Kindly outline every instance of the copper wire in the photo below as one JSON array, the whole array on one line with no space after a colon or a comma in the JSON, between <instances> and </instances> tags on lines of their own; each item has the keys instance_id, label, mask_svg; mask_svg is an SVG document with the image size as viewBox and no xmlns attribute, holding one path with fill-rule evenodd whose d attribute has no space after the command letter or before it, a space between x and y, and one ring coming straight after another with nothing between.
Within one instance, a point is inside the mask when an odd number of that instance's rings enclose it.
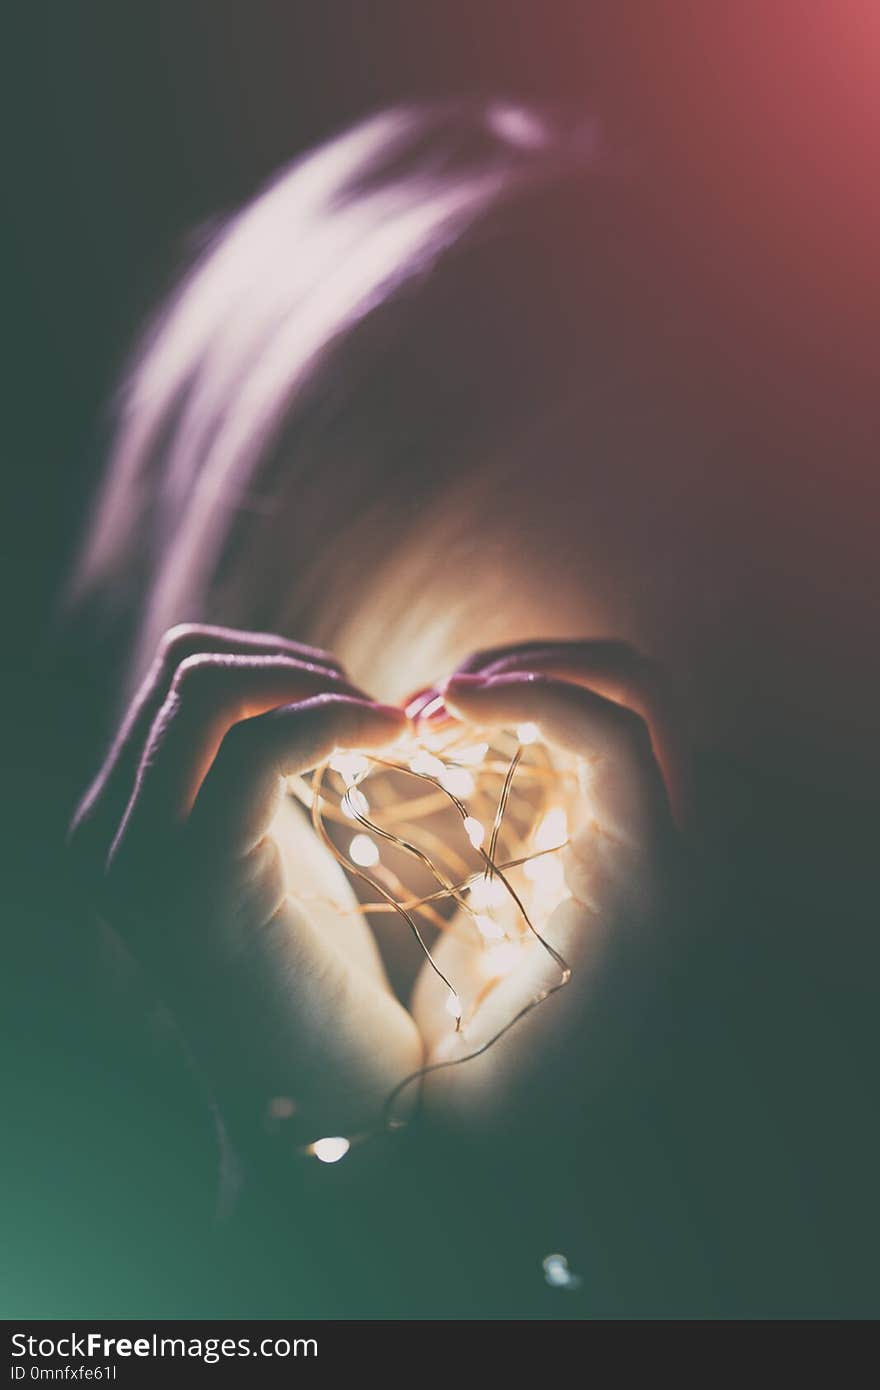
<instances>
[{"instance_id":1,"label":"copper wire","mask_svg":"<svg viewBox=\"0 0 880 1390\"><path fill-rule=\"evenodd\" d=\"M522 765L523 748L518 746L506 766L495 812L488 851L475 846L483 862L483 869L452 882L424 849L360 812L349 797L347 815L340 815L329 801L326 805L325 780L329 761L316 768L311 781L311 820L317 835L344 869L364 882L381 898L381 902L359 904L354 910L366 914L372 911L395 912L404 919L435 975L456 1000L460 998L453 984L439 967L412 914L436 902L450 899L472 917L477 916L463 893L480 879L499 879L528 929L560 971L560 980L539 992L483 1044L463 1056L426 1064L403 1078L390 1092L383 1106L383 1128L398 1128L404 1122L393 1115L394 1105L405 1089L435 1072L459 1066L486 1053L524 1018L568 984L572 971L564 958L538 930L507 875L507 871L560 849L561 845L514 857L499 864L496 859L498 844L518 768ZM437 881L437 891L401 901L336 846L325 825L325 814L335 821L352 820L421 863ZM471 814L462 801L431 774L416 771L404 763L369 754L364 755L372 766L428 782L436 792L409 805L408 821L416 804L421 812L442 798L453 806L464 823ZM340 800L370 775L365 773L352 780ZM528 766L529 774L560 776L555 771ZM500 773L504 765L494 764L483 770ZM461 1029L461 1018L457 1018L456 1031ZM432 921L438 915L429 909ZM478 1003L495 981L478 998Z\"/></svg>"}]
</instances>

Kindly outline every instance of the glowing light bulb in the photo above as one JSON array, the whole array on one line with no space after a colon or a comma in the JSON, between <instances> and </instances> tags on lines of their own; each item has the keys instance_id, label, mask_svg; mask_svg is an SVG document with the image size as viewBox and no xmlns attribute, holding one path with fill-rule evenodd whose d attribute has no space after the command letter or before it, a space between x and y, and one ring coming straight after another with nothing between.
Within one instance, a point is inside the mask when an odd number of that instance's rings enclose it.
<instances>
[{"instance_id":1,"label":"glowing light bulb","mask_svg":"<svg viewBox=\"0 0 880 1390\"><path fill-rule=\"evenodd\" d=\"M340 1136L332 1136L319 1139L311 1145L311 1151L321 1162L330 1164L338 1162L349 1152L351 1145L347 1138Z\"/></svg>"},{"instance_id":2,"label":"glowing light bulb","mask_svg":"<svg viewBox=\"0 0 880 1390\"><path fill-rule=\"evenodd\" d=\"M527 745L535 743L540 737L540 732L537 726L531 722L526 722L518 726L516 733L518 740L521 745Z\"/></svg>"},{"instance_id":3,"label":"glowing light bulb","mask_svg":"<svg viewBox=\"0 0 880 1390\"><path fill-rule=\"evenodd\" d=\"M446 1010L458 1024L462 1017L462 1004L460 998L455 992L451 992L447 998L445 1006Z\"/></svg>"},{"instance_id":4,"label":"glowing light bulb","mask_svg":"<svg viewBox=\"0 0 880 1390\"><path fill-rule=\"evenodd\" d=\"M426 749L422 748L418 750L409 762L410 770L416 773L440 779L446 771L444 763Z\"/></svg>"},{"instance_id":5,"label":"glowing light bulb","mask_svg":"<svg viewBox=\"0 0 880 1390\"><path fill-rule=\"evenodd\" d=\"M542 1263L546 1283L552 1287L574 1290L580 1286L582 1281L580 1276L571 1271L567 1260L564 1255L556 1253L546 1256Z\"/></svg>"},{"instance_id":6,"label":"glowing light bulb","mask_svg":"<svg viewBox=\"0 0 880 1390\"><path fill-rule=\"evenodd\" d=\"M468 816L463 822L465 831L471 844L475 849L479 849L482 844L485 837L485 829L481 822L474 817Z\"/></svg>"},{"instance_id":7,"label":"glowing light bulb","mask_svg":"<svg viewBox=\"0 0 880 1390\"><path fill-rule=\"evenodd\" d=\"M329 767L342 777L347 786L351 786L355 781L369 770L369 760L363 754L339 751L329 761Z\"/></svg>"},{"instance_id":8,"label":"glowing light bulb","mask_svg":"<svg viewBox=\"0 0 880 1390\"><path fill-rule=\"evenodd\" d=\"M457 751L454 755L454 762L470 767L481 764L487 752L489 747L488 743L480 743Z\"/></svg>"},{"instance_id":9,"label":"glowing light bulb","mask_svg":"<svg viewBox=\"0 0 880 1390\"><path fill-rule=\"evenodd\" d=\"M460 799L468 797L473 794L475 787L473 775L466 768L446 768L439 776L440 783L446 791Z\"/></svg>"},{"instance_id":10,"label":"glowing light bulb","mask_svg":"<svg viewBox=\"0 0 880 1390\"><path fill-rule=\"evenodd\" d=\"M346 816L355 820L357 816L368 817L370 809L368 800L363 792L357 787L350 786L341 802L341 808Z\"/></svg>"},{"instance_id":11,"label":"glowing light bulb","mask_svg":"<svg viewBox=\"0 0 880 1390\"><path fill-rule=\"evenodd\" d=\"M349 847L349 856L354 863L362 867L372 867L378 863L380 857L378 848L375 843L368 835L358 834L353 837Z\"/></svg>"},{"instance_id":12,"label":"glowing light bulb","mask_svg":"<svg viewBox=\"0 0 880 1390\"><path fill-rule=\"evenodd\" d=\"M504 936L504 930L494 919L485 914L476 914L474 918L475 923L483 938L487 940L501 940Z\"/></svg>"},{"instance_id":13,"label":"glowing light bulb","mask_svg":"<svg viewBox=\"0 0 880 1390\"><path fill-rule=\"evenodd\" d=\"M500 880L496 878L490 879L484 874L469 886L469 903L471 907L477 910L504 904L507 900L507 892Z\"/></svg>"},{"instance_id":14,"label":"glowing light bulb","mask_svg":"<svg viewBox=\"0 0 880 1390\"><path fill-rule=\"evenodd\" d=\"M568 832L566 811L561 807L554 807L545 814L537 827L534 838L535 847L540 850L548 850L561 847L566 841Z\"/></svg>"},{"instance_id":15,"label":"glowing light bulb","mask_svg":"<svg viewBox=\"0 0 880 1390\"><path fill-rule=\"evenodd\" d=\"M484 875L470 886L470 901L473 907L484 908L497 907L503 905L507 902L507 894L504 886L498 878L490 878Z\"/></svg>"}]
</instances>

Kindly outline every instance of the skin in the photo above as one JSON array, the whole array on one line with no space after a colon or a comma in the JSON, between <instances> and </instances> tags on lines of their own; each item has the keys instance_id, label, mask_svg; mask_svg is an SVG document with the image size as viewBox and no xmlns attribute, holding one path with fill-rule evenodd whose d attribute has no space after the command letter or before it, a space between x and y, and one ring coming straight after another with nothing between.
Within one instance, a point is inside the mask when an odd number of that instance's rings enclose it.
<instances>
[{"instance_id":1,"label":"skin","mask_svg":"<svg viewBox=\"0 0 880 1390\"><path fill-rule=\"evenodd\" d=\"M451 1035L445 993L427 967L419 974L407 1009L391 990L373 934L362 916L328 921L326 908L296 906L286 893L293 877L300 896L352 893L308 828L278 843L272 833L287 775L309 771L336 749L386 749L411 728L403 709L377 703L350 683L333 655L275 636L188 625L169 632L72 827L71 847L100 915L153 977L219 1098L232 1128L245 1138L257 1133L273 1096L294 1100L293 1133L302 1144L325 1134L355 1134L375 1123L390 1089L417 1068L469 1052L555 976L543 953L535 953L497 989L464 1040ZM580 1087L587 1086L596 1035L643 980L675 880L677 818L686 817L686 766L657 673L628 647L612 642L531 642L475 653L441 687L450 716L489 728L536 722L547 744L574 757L590 787L564 859L570 899L554 912L545 934L573 965L573 980L557 1000L531 1015L479 1060L430 1074L423 1087L426 1111L447 1123L507 1128L535 1116L535 1084L576 1061ZM437 947L437 959L466 996L477 987L460 943L449 933Z\"/></svg>"},{"instance_id":2,"label":"skin","mask_svg":"<svg viewBox=\"0 0 880 1390\"><path fill-rule=\"evenodd\" d=\"M403 712L371 702L345 680L331 657L276 637L186 626L169 632L99 775L75 817L70 846L90 881L101 914L153 976L208 1075L234 1129L257 1129L270 1097L295 1097L308 1138L358 1128L374 1114L391 1085L420 1062L423 1049L417 1027L391 992L366 925L354 923L363 936L340 945L288 899L281 853L270 831L286 777L313 767L337 748L379 749L394 741L407 725ZM365 1051L362 1037L376 1038L378 1047Z\"/></svg>"},{"instance_id":3,"label":"skin","mask_svg":"<svg viewBox=\"0 0 880 1390\"><path fill-rule=\"evenodd\" d=\"M571 966L572 977L564 992L529 1016L466 1066L439 1070L425 1079L426 1102L449 1121L490 1128L533 1127L537 1119L535 1098L545 1083L558 1095L557 1083L575 1079L580 1096L602 1080L593 1063L599 1055L607 1065L612 1045L607 1006L620 998L621 978L629 1007L646 981L658 933L672 895L677 834L652 731L650 711L657 707L647 665L620 643L530 644L478 654L444 685L445 704L459 718L489 729L536 723L547 745L575 759L583 792L562 860L570 899L557 907L542 933ZM466 1038L450 1034L441 989L434 973L422 969L413 996L413 1011L434 1062L472 1053L542 990L558 982L560 972L543 951L533 950L490 996L471 1023ZM466 1001L481 984L479 957L447 933L434 955ZM670 733L663 747L672 758ZM625 687L632 703L621 702Z\"/></svg>"}]
</instances>

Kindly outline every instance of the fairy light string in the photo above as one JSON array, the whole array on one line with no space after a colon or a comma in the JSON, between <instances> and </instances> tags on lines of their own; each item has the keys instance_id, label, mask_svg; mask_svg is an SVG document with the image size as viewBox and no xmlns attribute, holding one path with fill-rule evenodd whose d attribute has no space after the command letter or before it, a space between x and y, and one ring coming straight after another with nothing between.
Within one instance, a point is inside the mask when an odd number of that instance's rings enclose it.
<instances>
[{"instance_id":1,"label":"fairy light string","mask_svg":"<svg viewBox=\"0 0 880 1390\"><path fill-rule=\"evenodd\" d=\"M402 919L434 975L447 991L446 1005L459 1035L503 976L489 980L471 1001L471 1017L466 1021L460 992L438 963L415 918L420 914L437 929L450 930L459 918L475 928L480 947L491 950L488 931L515 950L532 937L559 970L559 978L536 993L482 1043L464 1054L426 1063L399 1081L382 1106L382 1130L397 1129L406 1122L394 1110L404 1092L431 1074L464 1065L487 1053L514 1027L569 983L572 968L542 932L509 875L559 852L568 844L534 845L536 828L554 815L564 823L565 813L548 795L557 794L571 776L554 765L531 726L523 727L512 751L485 743L461 745L459 736L429 749L421 745L404 757L383 757L370 753L335 755L316 768L309 783L295 778L289 788L309 809L315 834L347 874L363 883L375 897L352 908L333 904L341 913L395 913ZM466 863L456 849L423 822L445 810L453 810L482 868L462 874ZM414 892L380 859L376 839L428 873L436 886L427 892ZM312 1143L306 1151L328 1163L380 1130ZM485 848L484 819L473 812L490 799L487 781L502 780L492 815L489 843ZM490 909L505 902L522 929L513 941ZM388 783L412 779L431 789L423 797L406 799ZM385 803L374 811L362 788L382 778ZM346 853L328 826L359 828ZM527 829L507 828L513 804L529 821ZM337 795L328 780L332 771L343 781L344 789ZM505 856L500 853L501 838L519 840ZM445 903L457 912L449 922L437 909ZM527 794L516 804L514 785L525 782ZM437 861L442 857L454 871L451 875ZM537 900L540 886L536 880L532 890ZM477 895L479 890L486 890L488 901Z\"/></svg>"},{"instance_id":2,"label":"fairy light string","mask_svg":"<svg viewBox=\"0 0 880 1390\"><path fill-rule=\"evenodd\" d=\"M342 854L326 830L322 813L322 791L324 778L328 764L324 763L315 772L313 782L312 822L321 839L347 871L356 875L382 896L405 920L432 969L453 995L453 986L437 964L413 917L383 885L366 873L364 868ZM390 832L385 831L357 812L355 818L372 831L393 842L400 848L419 856L425 864L433 869L431 860L414 846Z\"/></svg>"}]
</instances>

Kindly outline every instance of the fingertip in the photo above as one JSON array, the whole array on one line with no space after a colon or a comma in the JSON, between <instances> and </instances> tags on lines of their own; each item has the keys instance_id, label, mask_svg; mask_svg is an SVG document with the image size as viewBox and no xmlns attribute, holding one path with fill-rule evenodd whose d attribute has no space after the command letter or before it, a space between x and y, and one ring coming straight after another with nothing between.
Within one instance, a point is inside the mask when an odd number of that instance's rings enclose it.
<instances>
[{"instance_id":1,"label":"fingertip","mask_svg":"<svg viewBox=\"0 0 880 1390\"><path fill-rule=\"evenodd\" d=\"M397 706L371 700L362 693L352 695L345 692L334 692L327 695L326 702L343 708L347 708L361 715L366 722L376 726L392 727L396 729L402 729L408 726L410 722L404 710Z\"/></svg>"},{"instance_id":2,"label":"fingertip","mask_svg":"<svg viewBox=\"0 0 880 1390\"><path fill-rule=\"evenodd\" d=\"M433 687L424 687L410 695L402 704L402 708L410 720L415 721L420 718L426 717L429 710L440 698L437 689Z\"/></svg>"},{"instance_id":3,"label":"fingertip","mask_svg":"<svg viewBox=\"0 0 880 1390\"><path fill-rule=\"evenodd\" d=\"M442 710L445 716L453 720L466 717L472 701L488 688L488 680L483 676L466 673L460 673L451 677L441 689Z\"/></svg>"},{"instance_id":4,"label":"fingertip","mask_svg":"<svg viewBox=\"0 0 880 1390\"><path fill-rule=\"evenodd\" d=\"M442 688L443 695L454 694L461 691L465 692L483 688L489 683L489 678L482 674L462 673L452 675Z\"/></svg>"},{"instance_id":5,"label":"fingertip","mask_svg":"<svg viewBox=\"0 0 880 1390\"><path fill-rule=\"evenodd\" d=\"M389 742L400 737L411 728L411 721L406 712L398 706L372 702L369 707L371 713L378 722L377 727L377 732L386 734L385 741Z\"/></svg>"},{"instance_id":6,"label":"fingertip","mask_svg":"<svg viewBox=\"0 0 880 1390\"><path fill-rule=\"evenodd\" d=\"M403 726L407 725L411 722L409 716L405 710L398 706L374 702L373 707L381 716L388 719L394 723Z\"/></svg>"},{"instance_id":7,"label":"fingertip","mask_svg":"<svg viewBox=\"0 0 880 1390\"><path fill-rule=\"evenodd\" d=\"M475 700L480 705L490 705L493 697L528 686L548 683L542 675L532 672L517 672L492 675L457 675L451 678L443 690L443 697L447 705L452 708L472 705Z\"/></svg>"},{"instance_id":8,"label":"fingertip","mask_svg":"<svg viewBox=\"0 0 880 1390\"><path fill-rule=\"evenodd\" d=\"M440 697L445 707L453 707L460 696L466 699L470 695L477 694L488 686L488 681L485 676L467 673L457 673L450 677L440 689Z\"/></svg>"}]
</instances>

